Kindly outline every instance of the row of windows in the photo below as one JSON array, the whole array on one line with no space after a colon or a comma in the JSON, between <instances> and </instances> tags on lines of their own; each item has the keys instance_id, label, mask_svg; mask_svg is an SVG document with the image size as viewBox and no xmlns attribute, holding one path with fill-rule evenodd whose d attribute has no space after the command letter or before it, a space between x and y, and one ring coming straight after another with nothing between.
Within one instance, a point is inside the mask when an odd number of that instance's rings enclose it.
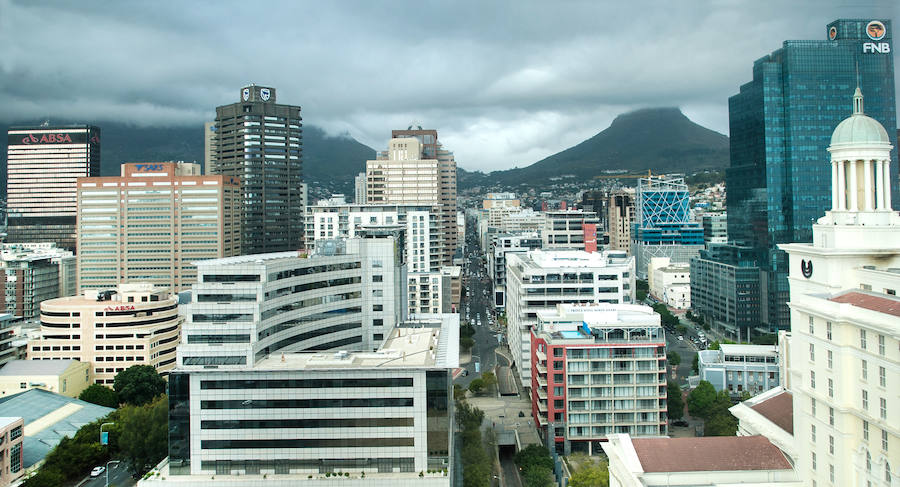
<instances>
[{"instance_id":1,"label":"row of windows","mask_svg":"<svg viewBox=\"0 0 900 487\"><path fill-rule=\"evenodd\" d=\"M201 409L274 409L297 408L349 408L360 407L364 408L375 407L413 407L413 398L349 398L347 399L268 399L226 400L207 400L201 401Z\"/></svg>"},{"instance_id":2,"label":"row of windows","mask_svg":"<svg viewBox=\"0 0 900 487\"><path fill-rule=\"evenodd\" d=\"M357 379L291 379L269 380L217 380L201 381L201 389L272 389L295 388L343 388L376 387L394 388L399 387L413 387L413 378L359 378Z\"/></svg>"},{"instance_id":3,"label":"row of windows","mask_svg":"<svg viewBox=\"0 0 900 487\"><path fill-rule=\"evenodd\" d=\"M415 421L411 418L360 418L338 419L271 419L249 420L201 420L201 429L265 429L298 428L339 428L362 427L412 427Z\"/></svg>"},{"instance_id":4,"label":"row of windows","mask_svg":"<svg viewBox=\"0 0 900 487\"><path fill-rule=\"evenodd\" d=\"M377 447L409 447L414 446L414 438L329 438L327 439L263 439L241 440L201 440L201 449L237 449L260 448L324 448Z\"/></svg>"}]
</instances>

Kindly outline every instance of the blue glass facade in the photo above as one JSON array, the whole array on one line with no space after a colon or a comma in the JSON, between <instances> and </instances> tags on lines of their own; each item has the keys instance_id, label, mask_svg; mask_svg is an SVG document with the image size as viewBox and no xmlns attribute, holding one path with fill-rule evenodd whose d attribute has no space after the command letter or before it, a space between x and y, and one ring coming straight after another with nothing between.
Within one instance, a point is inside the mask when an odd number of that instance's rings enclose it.
<instances>
[{"instance_id":1,"label":"blue glass facade","mask_svg":"<svg viewBox=\"0 0 900 487\"><path fill-rule=\"evenodd\" d=\"M727 172L728 239L755 248L762 268L760 290L764 302L760 320L773 328L789 327L787 268L787 255L775 248L778 243L812 242L812 224L830 208L831 188L830 157L827 150L834 127L851 113L852 95L858 83L865 97L866 114L882 123L892 137L897 135L891 22L883 19L884 37L872 39L866 31L872 19L841 19L826 25L824 40L785 41L782 48L756 61L753 67L753 80L741 87L740 92L729 99L731 147L731 166ZM894 139L891 168L893 201L897 201L897 143Z\"/></svg>"}]
</instances>

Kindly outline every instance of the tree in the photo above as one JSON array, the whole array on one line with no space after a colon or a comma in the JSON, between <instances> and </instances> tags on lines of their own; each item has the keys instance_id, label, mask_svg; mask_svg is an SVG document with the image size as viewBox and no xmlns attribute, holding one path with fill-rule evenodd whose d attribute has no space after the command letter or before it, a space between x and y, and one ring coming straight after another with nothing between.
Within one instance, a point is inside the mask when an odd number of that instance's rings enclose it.
<instances>
[{"instance_id":1,"label":"tree","mask_svg":"<svg viewBox=\"0 0 900 487\"><path fill-rule=\"evenodd\" d=\"M462 350L467 352L471 350L475 343L474 338L464 336L460 336L459 341L459 345Z\"/></svg>"},{"instance_id":2,"label":"tree","mask_svg":"<svg viewBox=\"0 0 900 487\"><path fill-rule=\"evenodd\" d=\"M676 367L681 363L681 359L680 355L676 352L672 351L667 354L667 359L670 365L674 367Z\"/></svg>"},{"instance_id":3,"label":"tree","mask_svg":"<svg viewBox=\"0 0 900 487\"><path fill-rule=\"evenodd\" d=\"M727 410L716 414L704 423L704 436L735 436L738 426L738 420L728 411Z\"/></svg>"},{"instance_id":4,"label":"tree","mask_svg":"<svg viewBox=\"0 0 900 487\"><path fill-rule=\"evenodd\" d=\"M713 405L716 401L717 394L713 385L707 381L700 381L699 385L687 396L687 403L690 414L693 416L705 419L709 417Z\"/></svg>"},{"instance_id":5,"label":"tree","mask_svg":"<svg viewBox=\"0 0 900 487\"><path fill-rule=\"evenodd\" d=\"M714 341L710 343L708 347L708 350L719 350L720 348L720 344L718 341Z\"/></svg>"},{"instance_id":6,"label":"tree","mask_svg":"<svg viewBox=\"0 0 900 487\"><path fill-rule=\"evenodd\" d=\"M118 396L114 390L99 384L90 384L78 397L78 399L105 407L116 408L118 405Z\"/></svg>"},{"instance_id":7,"label":"tree","mask_svg":"<svg viewBox=\"0 0 900 487\"><path fill-rule=\"evenodd\" d=\"M551 487L555 485L555 483L552 471L545 468L536 467L523 470L522 478L524 487Z\"/></svg>"},{"instance_id":8,"label":"tree","mask_svg":"<svg viewBox=\"0 0 900 487\"><path fill-rule=\"evenodd\" d=\"M609 478L608 463L602 460L601 462L582 467L578 470L570 477L568 485L571 487L609 487Z\"/></svg>"},{"instance_id":9,"label":"tree","mask_svg":"<svg viewBox=\"0 0 900 487\"><path fill-rule=\"evenodd\" d=\"M114 379L114 390L117 394L122 404L142 405L147 403L154 399L158 395L166 393L166 382L157 372L153 366L145 365L134 365L117 374Z\"/></svg>"},{"instance_id":10,"label":"tree","mask_svg":"<svg viewBox=\"0 0 900 487\"><path fill-rule=\"evenodd\" d=\"M682 418L684 414L684 402L682 396L682 392L678 384L673 381L668 381L667 390L667 406L668 418L671 420L678 420Z\"/></svg>"},{"instance_id":11,"label":"tree","mask_svg":"<svg viewBox=\"0 0 900 487\"><path fill-rule=\"evenodd\" d=\"M515 464L525 470L534 467L542 467L552 471L554 465L553 461L547 448L541 445L535 444L531 444L518 452L514 458Z\"/></svg>"},{"instance_id":12,"label":"tree","mask_svg":"<svg viewBox=\"0 0 900 487\"><path fill-rule=\"evenodd\" d=\"M488 391L494 390L492 389L497 386L498 382L497 378L493 372L488 371L481 374L481 378L483 382L485 390Z\"/></svg>"},{"instance_id":13,"label":"tree","mask_svg":"<svg viewBox=\"0 0 900 487\"><path fill-rule=\"evenodd\" d=\"M454 384L453 388L454 400L466 399L465 398L465 391L460 384Z\"/></svg>"},{"instance_id":14,"label":"tree","mask_svg":"<svg viewBox=\"0 0 900 487\"><path fill-rule=\"evenodd\" d=\"M484 380L480 378L475 378L477 379L472 380L467 389L474 394L479 394L484 390L485 386Z\"/></svg>"},{"instance_id":15,"label":"tree","mask_svg":"<svg viewBox=\"0 0 900 487\"><path fill-rule=\"evenodd\" d=\"M142 475L165 457L167 453L168 429L168 401L166 396L162 395L141 406L127 405L120 409L121 435L119 442L122 454L129 465L130 470L138 475Z\"/></svg>"},{"instance_id":16,"label":"tree","mask_svg":"<svg viewBox=\"0 0 900 487\"><path fill-rule=\"evenodd\" d=\"M693 358L692 365L692 369L694 374L699 374L699 353L695 353Z\"/></svg>"}]
</instances>

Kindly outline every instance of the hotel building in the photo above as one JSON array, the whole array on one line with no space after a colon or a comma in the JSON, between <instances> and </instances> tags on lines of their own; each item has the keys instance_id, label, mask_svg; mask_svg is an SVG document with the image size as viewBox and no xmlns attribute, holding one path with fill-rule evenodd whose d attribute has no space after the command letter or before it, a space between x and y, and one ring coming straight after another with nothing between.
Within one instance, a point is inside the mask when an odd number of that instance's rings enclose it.
<instances>
[{"instance_id":1,"label":"hotel building","mask_svg":"<svg viewBox=\"0 0 900 487\"><path fill-rule=\"evenodd\" d=\"M116 374L133 365L151 365L164 376L175 366L176 350L183 319L178 313L177 297L150 284L121 284L116 290L99 291L89 290L82 295L48 300L41 303L41 325L40 338L29 342L27 354L29 360L47 360L72 359L91 364L94 383L112 386Z\"/></svg>"},{"instance_id":2,"label":"hotel building","mask_svg":"<svg viewBox=\"0 0 900 487\"><path fill-rule=\"evenodd\" d=\"M115 288L119 283L144 282L178 292L187 289L198 277L193 261L237 255L241 250L240 214L241 196L240 183L237 178L218 175L201 176L199 164L176 162L158 163L126 163L121 166L121 177L80 178L77 183L78 219L78 286L80 290Z\"/></svg>"},{"instance_id":3,"label":"hotel building","mask_svg":"<svg viewBox=\"0 0 900 487\"><path fill-rule=\"evenodd\" d=\"M76 179L82 177L100 176L100 128L88 125L72 125L68 126L41 126L13 127L8 130L7 179L7 208L8 222L6 242L17 243L52 242L63 248L74 251L76 243Z\"/></svg>"}]
</instances>

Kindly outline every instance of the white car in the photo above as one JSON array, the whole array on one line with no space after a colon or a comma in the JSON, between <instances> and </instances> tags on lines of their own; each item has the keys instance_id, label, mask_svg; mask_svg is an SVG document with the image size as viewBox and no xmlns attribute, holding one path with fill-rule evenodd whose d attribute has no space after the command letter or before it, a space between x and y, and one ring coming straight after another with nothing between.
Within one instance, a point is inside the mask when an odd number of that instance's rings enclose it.
<instances>
[{"instance_id":1,"label":"white car","mask_svg":"<svg viewBox=\"0 0 900 487\"><path fill-rule=\"evenodd\" d=\"M682 336L678 336L678 340L681 341L685 340L684 339L684 337Z\"/></svg>"},{"instance_id":2,"label":"white car","mask_svg":"<svg viewBox=\"0 0 900 487\"><path fill-rule=\"evenodd\" d=\"M91 473L91 477L98 477L104 473L106 469L106 467L102 466L97 466L92 469Z\"/></svg>"}]
</instances>

